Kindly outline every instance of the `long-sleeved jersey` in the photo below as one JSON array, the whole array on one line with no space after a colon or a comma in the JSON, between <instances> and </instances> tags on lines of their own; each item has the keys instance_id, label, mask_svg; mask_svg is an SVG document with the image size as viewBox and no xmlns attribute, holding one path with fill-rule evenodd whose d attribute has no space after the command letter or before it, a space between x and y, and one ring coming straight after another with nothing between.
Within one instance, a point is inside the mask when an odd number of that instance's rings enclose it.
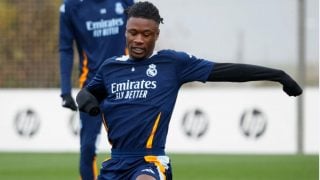
<instances>
[{"instance_id":1,"label":"long-sleeved jersey","mask_svg":"<svg viewBox=\"0 0 320 180\"><path fill-rule=\"evenodd\" d=\"M108 131L108 138L112 145L112 154L117 155L141 153L141 155L150 154L160 155L164 153L166 139L169 123L173 110L179 88L185 83L193 81L216 81L241 82L263 80L275 81L281 83L285 92L290 96L297 96L301 94L302 90L298 84L287 74L284 71L260 66L245 64L219 63L196 58L183 52L178 52L170 50L165 50L154 53L151 57L141 60L133 60L126 56L106 60L100 68L94 79L88 84L86 89L80 91L77 97L77 101L81 111L89 111L94 107L99 107L97 100L101 101L100 108L104 113L104 121Z\"/></svg>"},{"instance_id":2,"label":"long-sleeved jersey","mask_svg":"<svg viewBox=\"0 0 320 180\"><path fill-rule=\"evenodd\" d=\"M59 44L60 58L61 92L63 95L71 92L71 77L73 62L73 42L75 41L79 55L79 68L80 74L79 79L81 87L92 79L101 64L106 59L115 56L119 56L125 54L125 39L124 35L125 31L126 17L124 10L133 4L135 0L64 0L64 2L60 8L60 21Z\"/></svg>"},{"instance_id":3,"label":"long-sleeved jersey","mask_svg":"<svg viewBox=\"0 0 320 180\"><path fill-rule=\"evenodd\" d=\"M133 60L126 56L108 59L101 66L95 77L86 87L90 92L94 92L95 95L100 94L108 94L101 104L101 108L104 114L104 120L108 130L108 138L112 146L112 151L113 155L119 153L127 154L141 152L141 156L146 153L157 154L163 154L168 130L169 122L172 114L179 88L185 83L193 81L198 81L205 82L207 79L213 67L214 63L210 61L198 59L195 57L182 52L178 52L170 50L164 50L154 53L150 58L139 61Z\"/></svg>"}]
</instances>

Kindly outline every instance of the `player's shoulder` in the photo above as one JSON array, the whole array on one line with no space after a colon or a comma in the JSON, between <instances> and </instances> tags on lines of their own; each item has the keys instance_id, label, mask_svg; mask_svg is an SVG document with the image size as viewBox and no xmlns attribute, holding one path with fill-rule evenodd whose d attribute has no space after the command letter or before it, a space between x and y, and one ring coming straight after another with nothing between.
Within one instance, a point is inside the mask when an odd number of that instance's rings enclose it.
<instances>
[{"instance_id":1,"label":"player's shoulder","mask_svg":"<svg viewBox=\"0 0 320 180\"><path fill-rule=\"evenodd\" d=\"M190 55L187 53L182 51L178 51L170 49L164 49L166 50L162 50L158 52L158 55L161 56L166 56L164 57L177 60L181 59L185 59L191 56L192 55Z\"/></svg>"},{"instance_id":2,"label":"player's shoulder","mask_svg":"<svg viewBox=\"0 0 320 180\"><path fill-rule=\"evenodd\" d=\"M111 59L109 59L113 62L124 62L129 60L129 58L130 60L129 55L124 55L120 56L116 56Z\"/></svg>"},{"instance_id":3,"label":"player's shoulder","mask_svg":"<svg viewBox=\"0 0 320 180\"><path fill-rule=\"evenodd\" d=\"M108 65L120 62L128 61L129 60L129 56L127 55L124 55L120 56L114 56L104 60L102 64L102 66L108 66Z\"/></svg>"},{"instance_id":4,"label":"player's shoulder","mask_svg":"<svg viewBox=\"0 0 320 180\"><path fill-rule=\"evenodd\" d=\"M67 12L71 9L73 9L80 5L81 5L82 1L80 0L63 0L63 2L60 7L60 12L63 13Z\"/></svg>"}]
</instances>

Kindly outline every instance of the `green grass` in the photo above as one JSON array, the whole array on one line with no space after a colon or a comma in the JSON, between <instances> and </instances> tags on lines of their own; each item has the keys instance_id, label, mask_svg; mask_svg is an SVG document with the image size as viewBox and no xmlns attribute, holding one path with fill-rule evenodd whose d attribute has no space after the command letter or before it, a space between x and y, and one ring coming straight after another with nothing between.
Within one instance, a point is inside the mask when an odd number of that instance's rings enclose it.
<instances>
[{"instance_id":1,"label":"green grass","mask_svg":"<svg viewBox=\"0 0 320 180\"><path fill-rule=\"evenodd\" d=\"M172 161L174 180L319 180L319 163L318 155L230 155L209 155L203 154L199 155L193 154L172 154L170 155ZM74 153L0 153L0 179L7 180L58 180L66 180L79 179L78 170L78 154ZM99 165L106 156L105 154L99 154Z\"/></svg>"}]
</instances>

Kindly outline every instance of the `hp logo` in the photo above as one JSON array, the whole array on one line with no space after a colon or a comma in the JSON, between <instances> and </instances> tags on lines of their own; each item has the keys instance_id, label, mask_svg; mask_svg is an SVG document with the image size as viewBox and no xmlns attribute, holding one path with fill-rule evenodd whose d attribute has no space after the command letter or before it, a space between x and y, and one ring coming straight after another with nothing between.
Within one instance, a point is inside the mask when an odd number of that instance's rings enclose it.
<instances>
[{"instance_id":1,"label":"hp logo","mask_svg":"<svg viewBox=\"0 0 320 180\"><path fill-rule=\"evenodd\" d=\"M191 138L198 139L202 137L207 131L209 127L209 120L205 113L199 109L195 109L193 110L187 111L184 115L182 121L182 128L184 132L187 136Z\"/></svg>"},{"instance_id":2,"label":"hp logo","mask_svg":"<svg viewBox=\"0 0 320 180\"><path fill-rule=\"evenodd\" d=\"M38 131L40 127L40 119L36 112L34 110L30 109L24 109L26 110L22 110L17 113L15 119L14 124L16 131L20 136L30 138L34 136Z\"/></svg>"},{"instance_id":3,"label":"hp logo","mask_svg":"<svg viewBox=\"0 0 320 180\"><path fill-rule=\"evenodd\" d=\"M253 109L248 110L243 113L240 120L240 128L244 135L249 138L253 138L256 139L262 136L266 130L267 126L267 119L263 112L257 109L253 108Z\"/></svg>"}]
</instances>

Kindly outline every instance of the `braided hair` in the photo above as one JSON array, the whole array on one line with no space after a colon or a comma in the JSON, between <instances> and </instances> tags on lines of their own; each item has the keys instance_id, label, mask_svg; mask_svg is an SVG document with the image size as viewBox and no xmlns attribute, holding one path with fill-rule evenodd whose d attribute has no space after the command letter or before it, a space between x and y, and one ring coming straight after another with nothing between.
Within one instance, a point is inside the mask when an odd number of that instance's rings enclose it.
<instances>
[{"instance_id":1,"label":"braided hair","mask_svg":"<svg viewBox=\"0 0 320 180\"><path fill-rule=\"evenodd\" d=\"M156 6L155 6L151 3L147 1L143 1L145 2L138 2L133 5L127 9L126 8L126 12L129 20L130 17L137 17L154 20L156 22L159 24L162 23L163 25L163 18L160 17L159 11Z\"/></svg>"}]
</instances>

